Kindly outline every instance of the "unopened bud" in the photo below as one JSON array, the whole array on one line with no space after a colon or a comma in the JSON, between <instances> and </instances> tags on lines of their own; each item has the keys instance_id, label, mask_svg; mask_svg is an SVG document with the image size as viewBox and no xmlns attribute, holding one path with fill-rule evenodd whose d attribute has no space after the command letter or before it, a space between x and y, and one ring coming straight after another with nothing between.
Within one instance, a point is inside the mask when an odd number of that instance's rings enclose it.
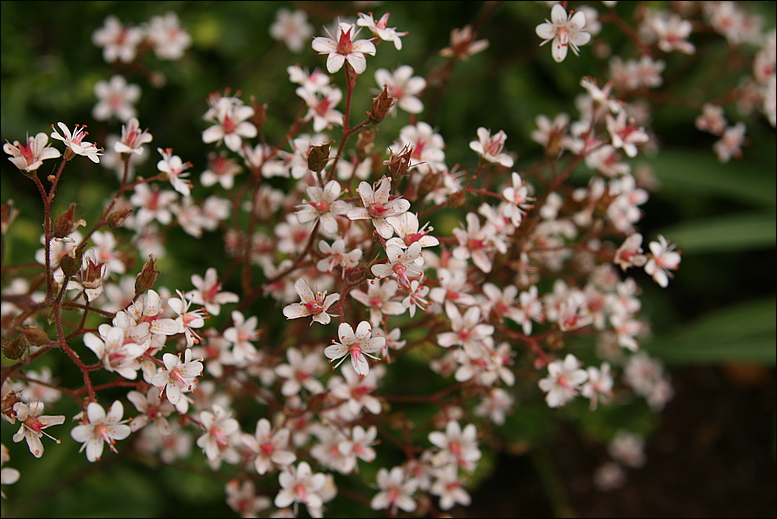
<instances>
[{"instance_id":1,"label":"unopened bud","mask_svg":"<svg viewBox=\"0 0 777 519\"><path fill-rule=\"evenodd\" d=\"M387 86L385 84L383 90L376 98L373 98L371 112L366 112L367 117L368 115L370 125L377 125L385 118L396 103L397 99L389 94Z\"/></svg>"},{"instance_id":2,"label":"unopened bud","mask_svg":"<svg viewBox=\"0 0 777 519\"><path fill-rule=\"evenodd\" d=\"M60 260L60 267L67 278L71 277L78 273L82 265L82 259L86 243L83 243L66 255Z\"/></svg>"},{"instance_id":3,"label":"unopened bud","mask_svg":"<svg viewBox=\"0 0 777 519\"><path fill-rule=\"evenodd\" d=\"M261 132L263 125L266 121L267 117L267 109L268 105L266 103L261 105L259 104L253 96L251 96L251 103L254 110L254 115L249 119L256 127L258 132Z\"/></svg>"},{"instance_id":4,"label":"unopened bud","mask_svg":"<svg viewBox=\"0 0 777 519\"><path fill-rule=\"evenodd\" d=\"M149 261L144 264L142 269L136 279L135 286L135 297L139 296L143 294L153 287L157 278L160 273L159 271L155 270L155 261L152 255L149 256Z\"/></svg>"},{"instance_id":5,"label":"unopened bud","mask_svg":"<svg viewBox=\"0 0 777 519\"><path fill-rule=\"evenodd\" d=\"M356 144L356 154L359 161L363 161L372 151L374 147L374 139L378 128L368 129L365 128L359 133Z\"/></svg>"},{"instance_id":6,"label":"unopened bud","mask_svg":"<svg viewBox=\"0 0 777 519\"><path fill-rule=\"evenodd\" d=\"M18 335L3 345L2 348L3 353L7 358L15 360L21 358L29 347L29 342L24 335Z\"/></svg>"},{"instance_id":7,"label":"unopened bud","mask_svg":"<svg viewBox=\"0 0 777 519\"><path fill-rule=\"evenodd\" d=\"M460 190L453 193L449 196L447 200L447 204L449 207L456 208L462 206L464 203L466 198L464 190Z\"/></svg>"},{"instance_id":8,"label":"unopened bud","mask_svg":"<svg viewBox=\"0 0 777 519\"><path fill-rule=\"evenodd\" d=\"M86 222L82 219L75 219L75 209L76 205L75 203L71 203L68 209L59 215L54 222L53 233L56 238L64 238L68 236L80 226L85 226Z\"/></svg>"},{"instance_id":9,"label":"unopened bud","mask_svg":"<svg viewBox=\"0 0 777 519\"><path fill-rule=\"evenodd\" d=\"M410 159L412 154L413 148L408 145L405 145L396 156L391 150L389 159L383 163L388 166L389 173L395 178L401 178L408 171L410 164Z\"/></svg>"},{"instance_id":10,"label":"unopened bud","mask_svg":"<svg viewBox=\"0 0 777 519\"><path fill-rule=\"evenodd\" d=\"M328 163L330 153L331 145L335 141L330 141L330 142L315 146L311 146L308 155L308 168L315 173L320 173Z\"/></svg>"},{"instance_id":11,"label":"unopened bud","mask_svg":"<svg viewBox=\"0 0 777 519\"><path fill-rule=\"evenodd\" d=\"M432 171L424 174L419 185L419 192L420 196L424 196L427 194L432 192L437 186L440 179L441 173Z\"/></svg>"},{"instance_id":12,"label":"unopened bud","mask_svg":"<svg viewBox=\"0 0 777 519\"><path fill-rule=\"evenodd\" d=\"M127 218L132 212L130 209L125 209L112 212L108 215L107 220L108 225L112 228L121 228Z\"/></svg>"},{"instance_id":13,"label":"unopened bud","mask_svg":"<svg viewBox=\"0 0 777 519\"><path fill-rule=\"evenodd\" d=\"M21 333L26 337L30 344L38 346L48 343L50 340L47 334L40 328L36 326L30 325L24 325L20 327Z\"/></svg>"}]
</instances>

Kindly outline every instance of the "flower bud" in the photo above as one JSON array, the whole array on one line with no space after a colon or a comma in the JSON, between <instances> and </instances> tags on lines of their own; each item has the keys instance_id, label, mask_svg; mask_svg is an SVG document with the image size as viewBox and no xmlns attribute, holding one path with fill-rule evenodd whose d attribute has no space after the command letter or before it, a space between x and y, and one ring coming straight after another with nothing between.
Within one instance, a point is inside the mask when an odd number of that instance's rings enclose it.
<instances>
[{"instance_id":1,"label":"flower bud","mask_svg":"<svg viewBox=\"0 0 777 519\"><path fill-rule=\"evenodd\" d=\"M356 154L359 161L363 161L372 151L374 147L374 139L378 128L368 129L365 128L359 133L356 144Z\"/></svg>"},{"instance_id":2,"label":"flower bud","mask_svg":"<svg viewBox=\"0 0 777 519\"><path fill-rule=\"evenodd\" d=\"M18 335L3 345L2 350L6 358L13 359L15 360L21 358L30 345L25 335Z\"/></svg>"},{"instance_id":3,"label":"flower bud","mask_svg":"<svg viewBox=\"0 0 777 519\"><path fill-rule=\"evenodd\" d=\"M149 261L144 264L142 269L136 279L135 286L135 297L139 296L143 294L153 287L157 278L160 273L160 271L155 270L155 261L152 255L149 256Z\"/></svg>"},{"instance_id":4,"label":"flower bud","mask_svg":"<svg viewBox=\"0 0 777 519\"><path fill-rule=\"evenodd\" d=\"M410 164L410 160L413 149L409 145L405 145L400 151L398 155L394 155L392 150L388 160L383 163L388 166L389 173L395 178L400 178L408 171Z\"/></svg>"},{"instance_id":5,"label":"flower bud","mask_svg":"<svg viewBox=\"0 0 777 519\"><path fill-rule=\"evenodd\" d=\"M20 402L20 398L21 392L13 391L9 391L8 393L2 396L2 400L0 406L0 411L4 416L11 424L15 424L16 416L13 407L16 403Z\"/></svg>"},{"instance_id":6,"label":"flower bud","mask_svg":"<svg viewBox=\"0 0 777 519\"><path fill-rule=\"evenodd\" d=\"M268 105L266 103L261 105L260 105L253 96L251 96L251 103L254 110L254 115L248 120L256 126L257 132L261 132L263 125L266 121L267 117L267 109Z\"/></svg>"},{"instance_id":7,"label":"flower bud","mask_svg":"<svg viewBox=\"0 0 777 519\"><path fill-rule=\"evenodd\" d=\"M383 90L376 98L373 98L371 112L365 112L369 119L368 123L371 125L377 125L385 118L396 103L397 99L389 94L385 84Z\"/></svg>"},{"instance_id":8,"label":"flower bud","mask_svg":"<svg viewBox=\"0 0 777 519\"><path fill-rule=\"evenodd\" d=\"M75 209L76 205L75 203L71 203L68 209L59 215L54 222L53 233L56 238L64 238L68 236L80 226L86 226L86 221L82 219L75 220Z\"/></svg>"},{"instance_id":9,"label":"flower bud","mask_svg":"<svg viewBox=\"0 0 777 519\"><path fill-rule=\"evenodd\" d=\"M315 173L320 173L324 168L329 160L331 145L334 141L330 141L329 143L325 143L317 146L311 146L308 155L308 168Z\"/></svg>"},{"instance_id":10,"label":"flower bud","mask_svg":"<svg viewBox=\"0 0 777 519\"><path fill-rule=\"evenodd\" d=\"M447 204L449 207L456 208L462 206L464 203L466 198L464 190L460 190L453 193L448 197Z\"/></svg>"},{"instance_id":11,"label":"flower bud","mask_svg":"<svg viewBox=\"0 0 777 519\"><path fill-rule=\"evenodd\" d=\"M82 265L82 259L86 243L83 243L66 255L60 260L60 267L67 278L71 277L78 273Z\"/></svg>"},{"instance_id":12,"label":"flower bud","mask_svg":"<svg viewBox=\"0 0 777 519\"><path fill-rule=\"evenodd\" d=\"M39 346L49 342L50 340L47 334L40 328L36 326L30 325L24 325L20 327L21 333L26 337L30 344L35 346Z\"/></svg>"},{"instance_id":13,"label":"flower bud","mask_svg":"<svg viewBox=\"0 0 777 519\"><path fill-rule=\"evenodd\" d=\"M108 215L107 220L108 225L112 228L121 228L127 218L132 212L130 209L125 209L121 210L112 212Z\"/></svg>"}]
</instances>

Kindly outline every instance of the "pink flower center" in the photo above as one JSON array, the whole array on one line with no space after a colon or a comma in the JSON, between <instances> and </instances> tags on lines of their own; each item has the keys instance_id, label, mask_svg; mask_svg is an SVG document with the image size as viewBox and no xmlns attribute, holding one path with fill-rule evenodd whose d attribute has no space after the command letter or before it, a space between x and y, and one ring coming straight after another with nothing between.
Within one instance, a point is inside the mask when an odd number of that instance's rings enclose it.
<instances>
[{"instance_id":1,"label":"pink flower center","mask_svg":"<svg viewBox=\"0 0 777 519\"><path fill-rule=\"evenodd\" d=\"M270 455L275 451L274 447L271 443L267 442L268 443L263 443L260 448L262 453L269 456Z\"/></svg>"},{"instance_id":2,"label":"pink flower center","mask_svg":"<svg viewBox=\"0 0 777 519\"><path fill-rule=\"evenodd\" d=\"M348 30L340 32L340 36L338 40L337 45L336 52L345 56L351 53L353 49L353 44L351 38L351 29L349 28Z\"/></svg>"},{"instance_id":3,"label":"pink flower center","mask_svg":"<svg viewBox=\"0 0 777 519\"><path fill-rule=\"evenodd\" d=\"M323 309L323 305L317 300L314 300L303 303L302 304L310 314L315 314L321 313Z\"/></svg>"},{"instance_id":4,"label":"pink flower center","mask_svg":"<svg viewBox=\"0 0 777 519\"><path fill-rule=\"evenodd\" d=\"M307 202L320 213L325 213L329 211L330 204L325 200L320 200L322 201L312 202Z\"/></svg>"},{"instance_id":5,"label":"pink flower center","mask_svg":"<svg viewBox=\"0 0 777 519\"><path fill-rule=\"evenodd\" d=\"M373 203L368 207L368 211L371 216L375 218L379 218L384 217L388 211L381 203Z\"/></svg>"}]
</instances>

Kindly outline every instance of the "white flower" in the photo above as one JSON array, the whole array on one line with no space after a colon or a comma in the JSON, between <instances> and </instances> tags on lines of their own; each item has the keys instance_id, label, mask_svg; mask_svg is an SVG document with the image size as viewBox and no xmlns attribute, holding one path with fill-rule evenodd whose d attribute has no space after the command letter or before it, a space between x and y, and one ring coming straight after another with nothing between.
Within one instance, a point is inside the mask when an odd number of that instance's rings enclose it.
<instances>
[{"instance_id":1,"label":"white flower","mask_svg":"<svg viewBox=\"0 0 777 519\"><path fill-rule=\"evenodd\" d=\"M392 74L386 69L378 69L375 73L375 79L377 84L381 87L386 86L389 95L398 100L396 104L400 108L411 114L417 114L423 111L423 103L418 99L417 95L424 91L426 87L426 80L419 76L411 77L413 73L413 68L407 65L399 66ZM392 108L389 112L396 116L396 109Z\"/></svg>"},{"instance_id":2,"label":"white flower","mask_svg":"<svg viewBox=\"0 0 777 519\"><path fill-rule=\"evenodd\" d=\"M173 12L169 12L162 16L156 16L152 17L148 24L147 30L147 39L151 44L154 52L158 59L175 60L182 58L184 51L192 44L192 38L186 31L180 28L178 16Z\"/></svg>"},{"instance_id":3,"label":"white flower","mask_svg":"<svg viewBox=\"0 0 777 519\"><path fill-rule=\"evenodd\" d=\"M409 288L411 285L411 277L418 277L424 272L419 266L417 260L422 259L421 252L421 243L415 242L406 249L403 249L396 245L386 245L386 252L389 262L387 263L376 264L371 267L371 271L379 280L389 276L396 277L404 287Z\"/></svg>"},{"instance_id":4,"label":"white flower","mask_svg":"<svg viewBox=\"0 0 777 519\"><path fill-rule=\"evenodd\" d=\"M197 289L186 293L186 297L196 304L203 305L208 313L215 316L220 315L221 304L238 302L239 298L237 294L230 292L226 292L221 290L223 283L219 282L217 270L211 267L206 272L204 278L196 274L192 275L191 280L192 283Z\"/></svg>"},{"instance_id":5,"label":"white flower","mask_svg":"<svg viewBox=\"0 0 777 519\"><path fill-rule=\"evenodd\" d=\"M42 161L49 159L61 157L60 151L48 145L48 137L45 133L41 132L34 137L27 137L27 145L21 144L18 140L11 144L7 142L3 146L3 151L12 157L8 159L19 169L26 172L31 172L36 170L42 165Z\"/></svg>"},{"instance_id":6,"label":"white flower","mask_svg":"<svg viewBox=\"0 0 777 519\"><path fill-rule=\"evenodd\" d=\"M560 4L555 4L552 9L551 14L552 21L546 19L545 23L539 24L536 28L536 34L544 40L540 46L552 41L552 56L556 62L563 62L570 46L575 54L579 55L579 46L584 45L590 41L592 35L585 31L586 21L585 15L581 10L569 16L565 8Z\"/></svg>"},{"instance_id":7,"label":"white flower","mask_svg":"<svg viewBox=\"0 0 777 519\"><path fill-rule=\"evenodd\" d=\"M65 416L41 416L45 405L42 402L36 401L28 404L21 402L14 403L13 410L16 419L21 422L21 426L19 430L13 437L13 441L17 443L25 439L31 452L37 459L43 455L44 448L40 437L44 435L53 440L59 445L60 441L42 430L53 425L59 425L65 422Z\"/></svg>"},{"instance_id":8,"label":"white flower","mask_svg":"<svg viewBox=\"0 0 777 519\"><path fill-rule=\"evenodd\" d=\"M471 472L482 455L477 445L477 430L474 424L467 424L463 430L458 422L454 420L447 422L445 433L436 430L428 434L428 440L439 449L432 457L432 462L436 467L450 464L456 468L461 467Z\"/></svg>"},{"instance_id":9,"label":"white flower","mask_svg":"<svg viewBox=\"0 0 777 519\"><path fill-rule=\"evenodd\" d=\"M356 23L360 26L369 28L372 31L373 35L384 41L392 41L398 51L402 49L402 42L400 37L405 36L408 32L397 32L395 28L391 28L387 27L389 13L387 12L382 15L378 22L375 22L372 13L366 14L358 12L359 18Z\"/></svg>"},{"instance_id":10,"label":"white flower","mask_svg":"<svg viewBox=\"0 0 777 519\"><path fill-rule=\"evenodd\" d=\"M181 400L183 393L192 392L196 377L202 375L203 364L198 360L194 361L190 360L192 356L191 349L186 349L183 358L172 354L167 353L163 355L163 360L165 367L160 369L151 379L151 384L166 392L167 398L174 406Z\"/></svg>"},{"instance_id":11,"label":"white flower","mask_svg":"<svg viewBox=\"0 0 777 519\"><path fill-rule=\"evenodd\" d=\"M97 81L94 88L94 92L98 99L98 103L94 107L92 111L92 116L97 120L106 121L115 116L123 122L127 122L131 118L136 117L136 111L133 105L140 98L141 90L139 86L135 84L128 84L125 78L120 75L113 75L109 82L105 81Z\"/></svg>"},{"instance_id":12,"label":"white flower","mask_svg":"<svg viewBox=\"0 0 777 519\"><path fill-rule=\"evenodd\" d=\"M107 415L102 405L92 401L87 407L87 421L73 428L71 432L73 439L83 444L79 452L86 450L87 459L91 462L99 461L102 455L104 444L107 443L113 452L118 452L115 447L116 441L125 439L131 434L131 428L122 420L123 412L123 405L117 399L108 410Z\"/></svg>"},{"instance_id":13,"label":"white flower","mask_svg":"<svg viewBox=\"0 0 777 519\"><path fill-rule=\"evenodd\" d=\"M137 371L140 367L138 359L147 349L135 343L131 337L127 337L125 330L119 327L104 324L99 327L100 337L91 332L84 334L84 344L95 353L102 362L104 367L107 371L116 372L126 379L134 380L137 376Z\"/></svg>"},{"instance_id":14,"label":"white flower","mask_svg":"<svg viewBox=\"0 0 777 519\"><path fill-rule=\"evenodd\" d=\"M56 123L62 131L64 135L60 135L52 125L53 132L51 133L51 137L64 142L72 153L88 157L93 163L99 163L99 158L102 154L103 149L98 149L95 144L82 139L89 133L85 131L86 126L76 124L74 132L72 134L66 125L61 122Z\"/></svg>"},{"instance_id":15,"label":"white flower","mask_svg":"<svg viewBox=\"0 0 777 519\"><path fill-rule=\"evenodd\" d=\"M553 408L562 406L567 402L575 398L580 389L582 384L588 379L588 373L584 370L579 368L579 362L574 355L568 353L563 362L559 360L551 362L548 366L549 377L539 380L539 386L542 391L546 393L546 401L549 407Z\"/></svg>"},{"instance_id":16,"label":"white flower","mask_svg":"<svg viewBox=\"0 0 777 519\"><path fill-rule=\"evenodd\" d=\"M215 124L202 132L203 143L222 142L231 150L237 152L241 150L243 144L242 139L250 139L257 136L257 129L255 125L247 120L255 114L254 108L243 104L241 100L235 97L212 96L209 100L211 107L204 117L208 121Z\"/></svg>"},{"instance_id":17,"label":"white flower","mask_svg":"<svg viewBox=\"0 0 777 519\"><path fill-rule=\"evenodd\" d=\"M359 375L364 376L369 372L369 364L365 356L379 360L371 354L377 353L382 349L386 341L385 337L373 337L370 323L366 321L361 321L355 332L349 323L341 323L338 329L338 336L341 342L333 341L332 345L325 348L324 353L331 361L341 359L334 368L339 366L346 357L350 356L353 368Z\"/></svg>"},{"instance_id":18,"label":"white flower","mask_svg":"<svg viewBox=\"0 0 777 519\"><path fill-rule=\"evenodd\" d=\"M316 186L311 186L307 187L306 192L309 200L303 200L303 204L297 206L296 214L299 221L304 224L319 219L321 223L321 226L326 234L332 236L336 234L338 230L336 215L344 215L352 208L351 204L338 199L341 193L341 187L339 182L335 180L331 180L323 188Z\"/></svg>"},{"instance_id":19,"label":"white flower","mask_svg":"<svg viewBox=\"0 0 777 519\"><path fill-rule=\"evenodd\" d=\"M296 509L298 503L303 503L308 506L308 510L320 508L323 504L323 500L321 496L326 480L326 476L321 473L317 473L313 474L310 465L304 461L299 463L297 467L291 465L285 468L279 475L279 483L282 488L275 498L274 503L278 508L284 508L294 503Z\"/></svg>"},{"instance_id":20,"label":"white flower","mask_svg":"<svg viewBox=\"0 0 777 519\"><path fill-rule=\"evenodd\" d=\"M658 235L658 242L653 241L649 243L651 254L644 266L644 269L647 274L652 276L654 281L663 288L668 287L669 278L673 275L668 271L677 269L681 260L681 253L675 250L675 244L670 245L662 235Z\"/></svg>"},{"instance_id":21,"label":"white flower","mask_svg":"<svg viewBox=\"0 0 777 519\"><path fill-rule=\"evenodd\" d=\"M393 516L396 515L397 508L401 508L404 512L414 512L417 506L415 501L412 496L418 488L419 482L415 477L406 477L402 468L398 466L392 468L390 472L385 468L380 468L377 475L377 484L381 491L372 498L370 505L373 510L390 509Z\"/></svg>"},{"instance_id":22,"label":"white flower","mask_svg":"<svg viewBox=\"0 0 777 519\"><path fill-rule=\"evenodd\" d=\"M243 443L256 454L254 461L255 467L258 474L262 475L273 469L276 466L288 466L296 460L296 455L292 452L288 450L290 435L290 430L282 427L273 433L269 420L262 418L257 423L255 436L245 433L241 433L241 439Z\"/></svg>"},{"instance_id":23,"label":"white flower","mask_svg":"<svg viewBox=\"0 0 777 519\"><path fill-rule=\"evenodd\" d=\"M394 232L392 226L386 219L390 217L400 216L410 208L410 202L402 198L396 198L389 200L389 195L391 187L391 178L384 176L380 181L377 188L373 190L373 186L366 182L361 182L356 190L359 194L364 207L356 207L347 212L348 218L352 220L371 219L376 231L385 239L390 238Z\"/></svg>"},{"instance_id":24,"label":"white flower","mask_svg":"<svg viewBox=\"0 0 777 519\"><path fill-rule=\"evenodd\" d=\"M353 24L341 22L338 27L336 38L332 36L325 27L328 37L315 37L312 43L312 48L321 54L328 54L327 63L327 68L330 73L336 73L342 67L346 60L353 68L356 74L362 74L366 68L366 61L365 54L375 55L376 51L374 44L368 40L351 40L358 32Z\"/></svg>"},{"instance_id":25,"label":"white flower","mask_svg":"<svg viewBox=\"0 0 777 519\"><path fill-rule=\"evenodd\" d=\"M300 296L301 302L292 304L284 307L283 313L288 319L292 319L309 316L314 316L311 322L317 322L321 324L327 324L331 321L331 317L327 312L328 308L341 298L338 293L331 294L327 296L326 291L322 292L313 293L305 279L301 278L296 281L294 285L295 290Z\"/></svg>"},{"instance_id":26,"label":"white flower","mask_svg":"<svg viewBox=\"0 0 777 519\"><path fill-rule=\"evenodd\" d=\"M190 196L191 185L191 181L185 178L189 176L189 173L184 173L184 171L192 166L191 162L183 163L179 156L172 154L173 150L171 148L166 149L156 148L163 158L156 164L159 171L167 174L168 178L174 189L186 197Z\"/></svg>"},{"instance_id":27,"label":"white flower","mask_svg":"<svg viewBox=\"0 0 777 519\"><path fill-rule=\"evenodd\" d=\"M270 27L269 31L271 36L277 40L283 41L292 52L298 53L303 50L304 45L313 34L313 27L307 23L307 14L304 10L298 9L292 12L285 8L280 8L276 14L276 19Z\"/></svg>"},{"instance_id":28,"label":"white flower","mask_svg":"<svg viewBox=\"0 0 777 519\"><path fill-rule=\"evenodd\" d=\"M515 160L506 153L502 152L505 141L507 137L504 131L500 131L492 137L490 131L483 127L477 129L478 141L471 141L469 145L471 149L477 153L484 159L489 162L495 162L507 168L511 168Z\"/></svg>"},{"instance_id":29,"label":"white flower","mask_svg":"<svg viewBox=\"0 0 777 519\"><path fill-rule=\"evenodd\" d=\"M96 46L103 47L103 57L107 63L112 63L118 59L124 63L129 63L133 61L136 55L137 48L144 37L144 32L141 28L133 27L124 27L118 19L114 15L110 15L105 18L104 26L96 30L92 35L92 41Z\"/></svg>"},{"instance_id":30,"label":"white flower","mask_svg":"<svg viewBox=\"0 0 777 519\"><path fill-rule=\"evenodd\" d=\"M122 125L122 131L121 140L117 141L114 146L114 150L118 153L133 153L139 155L143 155L144 149L142 145L153 140L152 135L146 130L141 131L139 127L139 122L137 118L131 117L126 125Z\"/></svg>"}]
</instances>

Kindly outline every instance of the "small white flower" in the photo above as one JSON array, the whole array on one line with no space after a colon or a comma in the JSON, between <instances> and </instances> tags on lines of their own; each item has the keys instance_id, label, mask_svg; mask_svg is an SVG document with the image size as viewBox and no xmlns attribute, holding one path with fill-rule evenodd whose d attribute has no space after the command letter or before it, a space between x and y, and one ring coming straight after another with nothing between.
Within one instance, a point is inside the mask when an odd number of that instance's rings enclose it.
<instances>
[{"instance_id":1,"label":"small white flower","mask_svg":"<svg viewBox=\"0 0 777 519\"><path fill-rule=\"evenodd\" d=\"M341 22L338 27L337 36L333 37L325 27L328 37L315 37L312 43L312 48L321 54L328 54L327 63L327 68L330 73L335 73L340 70L347 59L355 73L360 74L366 70L366 61L365 54L375 55L376 49L373 43L368 40L352 40L358 32L353 24Z\"/></svg>"},{"instance_id":2,"label":"small white flower","mask_svg":"<svg viewBox=\"0 0 777 519\"><path fill-rule=\"evenodd\" d=\"M365 356L378 360L373 354L380 352L387 340L383 337L373 337L370 323L366 321L361 321L355 332L349 323L341 323L338 329L338 336L341 342L333 341L332 345L325 348L324 353L331 361L342 359L334 367L338 367L346 357L350 356L353 368L359 375L364 376L369 372L369 364Z\"/></svg>"},{"instance_id":3,"label":"small white flower","mask_svg":"<svg viewBox=\"0 0 777 519\"><path fill-rule=\"evenodd\" d=\"M113 452L118 452L115 447L116 441L125 439L131 434L131 428L125 424L126 420L122 420L123 412L123 405L117 399L108 410L107 415L102 405L92 401L87 407L87 421L73 428L71 432L73 439L83 444L79 452L86 450L87 459L91 462L99 461L106 443Z\"/></svg>"},{"instance_id":4,"label":"small white flower","mask_svg":"<svg viewBox=\"0 0 777 519\"><path fill-rule=\"evenodd\" d=\"M552 56L556 62L563 62L570 46L575 55L579 55L579 46L584 45L590 41L591 35L586 30L586 18L582 10L568 16L566 9L560 4L555 4L552 9L551 14L552 21L546 19L545 23L539 24L536 28L536 34L544 40L540 45L544 45L552 40Z\"/></svg>"}]
</instances>

